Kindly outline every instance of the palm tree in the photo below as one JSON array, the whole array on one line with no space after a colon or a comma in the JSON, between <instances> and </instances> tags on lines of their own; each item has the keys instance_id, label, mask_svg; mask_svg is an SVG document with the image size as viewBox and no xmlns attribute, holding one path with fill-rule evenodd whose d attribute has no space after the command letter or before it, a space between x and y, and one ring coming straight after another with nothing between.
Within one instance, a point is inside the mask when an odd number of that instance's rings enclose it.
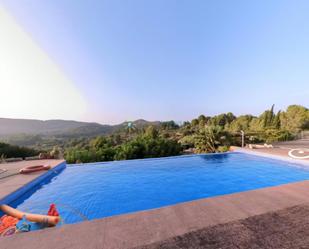
<instances>
[{"instance_id":1,"label":"palm tree","mask_svg":"<svg viewBox=\"0 0 309 249\"><path fill-rule=\"evenodd\" d=\"M134 123L130 121L129 121L125 123L125 127L126 131L130 134L137 130L137 129Z\"/></svg>"}]
</instances>

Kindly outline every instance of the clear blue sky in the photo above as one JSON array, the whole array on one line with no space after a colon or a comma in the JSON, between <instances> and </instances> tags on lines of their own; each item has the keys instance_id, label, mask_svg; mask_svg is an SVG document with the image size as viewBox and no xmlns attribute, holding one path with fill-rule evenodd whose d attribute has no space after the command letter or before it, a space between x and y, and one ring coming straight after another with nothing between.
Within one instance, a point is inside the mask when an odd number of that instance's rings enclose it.
<instances>
[{"instance_id":1,"label":"clear blue sky","mask_svg":"<svg viewBox=\"0 0 309 249\"><path fill-rule=\"evenodd\" d=\"M189 120L200 114L211 115L231 111L236 114L259 113L274 104L280 109L292 104L309 105L309 1L289 0L261 0L257 1L239 0L195 0L191 1L173 0L96 0L87 1L65 0L0 0L0 6L15 19L18 24L60 69L63 74L72 82L85 103L86 108L75 116L53 113L47 117L33 111L31 118L73 118L104 123L113 123L140 118L151 120Z\"/></svg>"}]
</instances>

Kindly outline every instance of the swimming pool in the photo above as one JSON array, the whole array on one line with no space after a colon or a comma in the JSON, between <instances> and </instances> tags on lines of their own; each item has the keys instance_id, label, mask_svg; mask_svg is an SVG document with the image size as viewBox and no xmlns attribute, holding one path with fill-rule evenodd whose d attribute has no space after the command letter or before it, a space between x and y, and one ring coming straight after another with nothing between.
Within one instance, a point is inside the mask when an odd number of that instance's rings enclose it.
<instances>
[{"instance_id":1,"label":"swimming pool","mask_svg":"<svg viewBox=\"0 0 309 249\"><path fill-rule=\"evenodd\" d=\"M12 204L20 210L46 214L50 203L56 204L65 223L75 223L83 220L83 218L94 219L161 207L198 199L262 188L309 179L309 171L290 163L242 153L227 153L223 154L212 154L153 159L122 161L69 166L58 175L42 185L33 193L29 193Z\"/></svg>"}]
</instances>

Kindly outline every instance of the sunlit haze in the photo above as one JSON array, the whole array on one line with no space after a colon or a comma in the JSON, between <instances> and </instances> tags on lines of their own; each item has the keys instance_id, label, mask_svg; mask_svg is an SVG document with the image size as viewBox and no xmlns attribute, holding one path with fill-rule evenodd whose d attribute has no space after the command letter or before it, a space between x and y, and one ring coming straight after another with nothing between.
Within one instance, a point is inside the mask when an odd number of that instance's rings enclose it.
<instances>
[{"instance_id":1,"label":"sunlit haze","mask_svg":"<svg viewBox=\"0 0 309 249\"><path fill-rule=\"evenodd\" d=\"M31 39L14 21L1 7L0 9L0 80L1 84L0 113L2 117L35 118L48 119L61 117L69 119L78 118L82 118L86 109L86 104L81 93L52 60Z\"/></svg>"}]
</instances>

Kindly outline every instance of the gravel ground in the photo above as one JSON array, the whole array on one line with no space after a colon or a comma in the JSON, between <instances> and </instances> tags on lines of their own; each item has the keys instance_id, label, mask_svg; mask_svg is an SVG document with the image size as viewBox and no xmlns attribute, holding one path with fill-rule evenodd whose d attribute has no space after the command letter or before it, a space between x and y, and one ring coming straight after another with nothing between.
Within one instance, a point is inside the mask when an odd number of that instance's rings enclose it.
<instances>
[{"instance_id":1,"label":"gravel ground","mask_svg":"<svg viewBox=\"0 0 309 249\"><path fill-rule=\"evenodd\" d=\"M261 215L250 217L246 219L224 224L214 226L195 231L163 241L137 248L140 249L178 249L182 248L199 249L220 249L230 249L234 248L241 249L287 249L309 249L309 204L294 207L275 212L272 212Z\"/></svg>"}]
</instances>

